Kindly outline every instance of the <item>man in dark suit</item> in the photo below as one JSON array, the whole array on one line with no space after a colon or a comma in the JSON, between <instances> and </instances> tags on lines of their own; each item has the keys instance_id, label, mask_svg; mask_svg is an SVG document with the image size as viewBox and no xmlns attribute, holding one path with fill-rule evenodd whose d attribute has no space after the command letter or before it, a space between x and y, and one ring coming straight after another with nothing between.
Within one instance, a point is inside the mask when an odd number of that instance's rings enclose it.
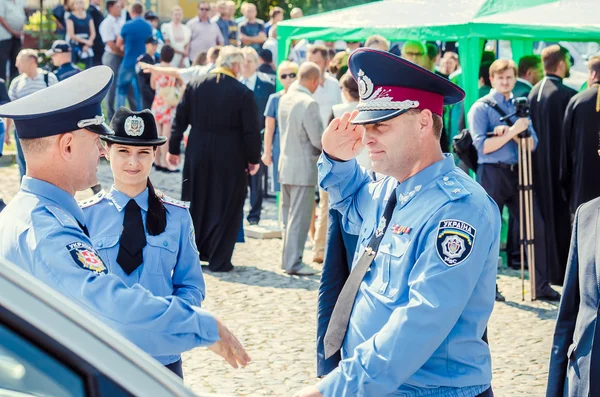
<instances>
[{"instance_id":1,"label":"man in dark suit","mask_svg":"<svg viewBox=\"0 0 600 397\"><path fill-rule=\"evenodd\" d=\"M178 104L169 145L168 163L175 166L179 165L181 142L187 127L191 125L183 170L182 199L190 202L190 210L195 230L195 238L201 260L208 261L208 269L217 272L227 272L234 269L231 259L243 216L243 208L247 190L247 173L255 174L259 169L261 138L256 116L256 105L253 93L236 79L244 60L240 49L226 45L221 51L215 67L210 73L192 80L187 86ZM221 116L226 108L227 116Z\"/></svg>"},{"instance_id":2,"label":"man in dark suit","mask_svg":"<svg viewBox=\"0 0 600 397\"><path fill-rule=\"evenodd\" d=\"M600 324L598 320L598 309L600 302L600 295L597 278L600 273L600 248L597 243L600 207L600 199L597 198L582 205L576 212L562 298L555 330L548 378L547 397L559 397L600 396Z\"/></svg>"},{"instance_id":3,"label":"man in dark suit","mask_svg":"<svg viewBox=\"0 0 600 397\"><path fill-rule=\"evenodd\" d=\"M95 66L102 65L102 57L104 53L104 44L102 39L99 33L99 27L104 19L104 15L102 11L101 4L101 0L90 0L90 4L86 12L91 16L94 23L95 28L96 32L96 37L92 48L94 53L93 64Z\"/></svg>"},{"instance_id":4,"label":"man in dark suit","mask_svg":"<svg viewBox=\"0 0 600 397\"><path fill-rule=\"evenodd\" d=\"M265 124L265 119L264 112L270 95L275 93L275 86L270 78L267 74L257 71L259 64L259 57L256 51L251 47L245 47L241 50L244 56L244 63L240 80L246 86L253 91L255 100L257 105L257 117L260 130L264 130ZM256 225L260 220L264 190L264 180L267 174L266 171L267 167L261 163L261 167L256 175L250 177L250 198L251 208L247 218L248 222L252 225Z\"/></svg>"}]
</instances>

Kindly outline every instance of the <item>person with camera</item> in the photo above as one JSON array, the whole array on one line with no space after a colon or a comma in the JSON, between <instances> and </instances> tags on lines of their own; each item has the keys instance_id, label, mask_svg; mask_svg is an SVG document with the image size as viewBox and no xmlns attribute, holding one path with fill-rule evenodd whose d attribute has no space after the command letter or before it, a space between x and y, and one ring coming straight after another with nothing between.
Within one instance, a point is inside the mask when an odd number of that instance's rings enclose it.
<instances>
[{"instance_id":1,"label":"person with camera","mask_svg":"<svg viewBox=\"0 0 600 397\"><path fill-rule=\"evenodd\" d=\"M478 153L477 180L494 200L502 212L505 205L516 222L519 219L518 141L521 133L528 133L533 149L537 146L537 136L528 117L516 117L524 113L528 103L524 99L515 100L512 91L516 83L517 67L514 61L501 59L493 62L490 68L490 79L493 89L471 107L468 117L473 143ZM543 220L537 203L534 196L533 206L535 246L535 265L536 299L541 300L556 301L560 300L560 294L551 288L548 282L547 271L546 241ZM501 117L516 113L505 121L500 121ZM503 301L504 297L497 291L497 300Z\"/></svg>"}]
</instances>

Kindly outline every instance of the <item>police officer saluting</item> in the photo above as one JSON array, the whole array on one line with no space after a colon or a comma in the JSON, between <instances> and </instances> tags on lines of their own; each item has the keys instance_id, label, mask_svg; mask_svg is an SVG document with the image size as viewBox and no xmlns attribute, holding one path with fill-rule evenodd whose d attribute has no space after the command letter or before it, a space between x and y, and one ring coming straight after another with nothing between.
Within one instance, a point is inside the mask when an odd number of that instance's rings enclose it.
<instances>
[{"instance_id":1,"label":"police officer saluting","mask_svg":"<svg viewBox=\"0 0 600 397\"><path fill-rule=\"evenodd\" d=\"M452 156L441 152L439 141L442 127L442 106L461 102L465 93L449 81L407 61L388 53L372 49L358 49L349 58L350 70L358 83L361 99L356 111L332 121L322 138L324 152L319 162L319 185L329 192L331 207L342 212L345 230L360 237L351 272L335 305L324 341L326 358L341 350L342 360L337 368L316 385L299 392L296 396L466 396L491 396L491 357L483 335L495 301L495 283L500 233L500 215L496 205L480 186L455 166ZM366 147L372 162L372 170L388 176L375 182L354 158Z\"/></svg>"},{"instance_id":2,"label":"police officer saluting","mask_svg":"<svg viewBox=\"0 0 600 397\"><path fill-rule=\"evenodd\" d=\"M73 197L76 191L82 191L97 183L96 172L99 159L104 152L99 137L114 134L104 123L100 105L113 80L113 73L108 67L101 66L89 69L51 87L0 107L0 116L13 118L16 124L27 163L27 172L22 182L20 191L0 215L0 258L11 261L55 289L78 303L154 357L177 354L197 346L206 346L223 357L234 367L246 365L250 360L241 344L222 322L207 311L191 305L176 296L155 297L139 285L129 288L116 275L108 274L107 267L92 245L82 211Z\"/></svg>"}]
</instances>

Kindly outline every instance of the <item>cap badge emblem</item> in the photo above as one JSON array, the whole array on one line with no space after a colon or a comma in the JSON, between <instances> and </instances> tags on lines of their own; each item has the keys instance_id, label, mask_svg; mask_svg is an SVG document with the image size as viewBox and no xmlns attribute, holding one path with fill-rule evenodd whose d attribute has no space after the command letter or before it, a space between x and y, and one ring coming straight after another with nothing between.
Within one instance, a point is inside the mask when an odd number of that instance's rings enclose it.
<instances>
[{"instance_id":1,"label":"cap badge emblem","mask_svg":"<svg viewBox=\"0 0 600 397\"><path fill-rule=\"evenodd\" d=\"M361 99L366 99L370 97L373 93L374 89L374 85L371 79L361 70L359 70L357 76L358 74L358 78L359 94Z\"/></svg>"},{"instance_id":2,"label":"cap badge emblem","mask_svg":"<svg viewBox=\"0 0 600 397\"><path fill-rule=\"evenodd\" d=\"M137 116L129 116L126 120L124 125L125 131L127 135L136 137L142 135L144 131L144 123L143 119Z\"/></svg>"}]
</instances>

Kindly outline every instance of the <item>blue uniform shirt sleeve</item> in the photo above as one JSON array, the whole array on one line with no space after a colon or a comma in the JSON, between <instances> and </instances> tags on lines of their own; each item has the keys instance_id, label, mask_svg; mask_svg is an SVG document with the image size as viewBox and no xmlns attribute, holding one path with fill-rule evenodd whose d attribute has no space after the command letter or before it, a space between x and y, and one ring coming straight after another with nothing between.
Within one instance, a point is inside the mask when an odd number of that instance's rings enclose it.
<instances>
[{"instance_id":1,"label":"blue uniform shirt sleeve","mask_svg":"<svg viewBox=\"0 0 600 397\"><path fill-rule=\"evenodd\" d=\"M266 106L264 116L267 117L277 118L277 100L276 98L277 94L276 93L270 95Z\"/></svg>"},{"instance_id":2,"label":"blue uniform shirt sleeve","mask_svg":"<svg viewBox=\"0 0 600 397\"><path fill-rule=\"evenodd\" d=\"M497 260L499 250L500 214L489 204L480 211L474 211L473 202L465 201L447 203L430 218L418 236L418 254L408 277L408 302L395 309L382 329L356 348L352 356L341 361L339 367L316 385L323 397L346 396L379 396L390 395L412 375L423 366L448 336L460 317L470 299L475 299L473 292L484 271L495 273L496 267L489 264ZM441 258L437 248L440 221L457 220L469 223L476 231L470 254L461 262L449 267ZM490 288L488 299L492 313L494 289ZM478 324L482 327L481 336L485 330L484 324Z\"/></svg>"},{"instance_id":3,"label":"blue uniform shirt sleeve","mask_svg":"<svg viewBox=\"0 0 600 397\"><path fill-rule=\"evenodd\" d=\"M194 230L189 212L186 210L184 215L181 220L181 237L179 247L179 252L176 265L174 269L172 279L174 291L173 295L178 297L186 301L191 305L200 306L205 297L205 284L201 268L198 251L196 247Z\"/></svg>"},{"instance_id":4,"label":"blue uniform shirt sleeve","mask_svg":"<svg viewBox=\"0 0 600 397\"><path fill-rule=\"evenodd\" d=\"M179 354L198 346L208 346L219 340L217 324L213 315L201 308L192 306L183 300L176 297L156 297L138 284L129 289L117 275L97 273L79 265L76 257L67 247L73 243L83 242L93 250L91 241L80 231L70 228L65 228L42 237L35 250L33 260L39 267L36 276L69 298L73 300L151 355L156 356Z\"/></svg>"},{"instance_id":5,"label":"blue uniform shirt sleeve","mask_svg":"<svg viewBox=\"0 0 600 397\"><path fill-rule=\"evenodd\" d=\"M484 143L487 137L487 133L492 131L487 131L489 127L489 121L486 110L487 105L482 102L476 102L471 108L468 113L469 131L472 136L473 144L479 155L483 154Z\"/></svg>"},{"instance_id":6,"label":"blue uniform shirt sleeve","mask_svg":"<svg viewBox=\"0 0 600 397\"><path fill-rule=\"evenodd\" d=\"M329 193L329 202L330 208L338 210L343 215L342 223L345 230L349 233L359 235L362 224L363 216L361 211L367 207L367 202L372 200L368 189L368 185L371 180L366 170L358 165L357 161L353 159L345 162L335 161L331 159L323 152L320 157L318 163L318 168L319 186Z\"/></svg>"}]
</instances>

